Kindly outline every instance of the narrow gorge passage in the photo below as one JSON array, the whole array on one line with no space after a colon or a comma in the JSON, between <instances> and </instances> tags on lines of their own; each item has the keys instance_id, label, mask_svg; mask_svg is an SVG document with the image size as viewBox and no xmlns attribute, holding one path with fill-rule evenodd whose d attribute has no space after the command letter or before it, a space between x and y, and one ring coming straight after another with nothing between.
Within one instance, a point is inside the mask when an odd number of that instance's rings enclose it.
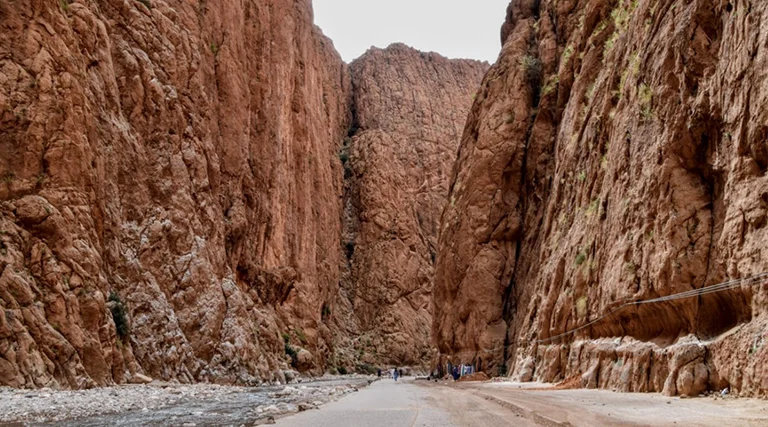
<instances>
[{"instance_id":1,"label":"narrow gorge passage","mask_svg":"<svg viewBox=\"0 0 768 427\"><path fill-rule=\"evenodd\" d=\"M132 411L149 411L147 424L218 423L223 416L257 425L335 402L323 414L301 416L330 423L338 410L356 420L356 402L396 413L399 423L414 419L434 424L534 423L543 413L524 404L553 384L552 406L572 405L574 396L614 401L600 390L654 395L633 401L651 408L666 397L699 398L732 411L723 422L763 420L750 410L768 397L768 141L768 2L753 0L489 0L481 2L378 2L371 0L7 0L0 3L0 396L8 399L0 423L137 421ZM561 423L588 420L611 425L583 406L563 409ZM388 376L402 373L408 379L400 396ZM463 397L475 403L451 412Z\"/></svg>"}]
</instances>

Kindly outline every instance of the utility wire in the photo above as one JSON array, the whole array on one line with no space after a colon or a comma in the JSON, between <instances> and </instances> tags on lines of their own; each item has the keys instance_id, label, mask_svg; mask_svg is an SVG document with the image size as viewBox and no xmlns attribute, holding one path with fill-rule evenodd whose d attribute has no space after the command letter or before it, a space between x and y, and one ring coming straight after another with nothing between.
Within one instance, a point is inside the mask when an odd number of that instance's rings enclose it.
<instances>
[{"instance_id":1,"label":"utility wire","mask_svg":"<svg viewBox=\"0 0 768 427\"><path fill-rule=\"evenodd\" d=\"M768 271L761 274L741 279L736 279L711 286L656 298L625 303L605 314L585 324L557 335L534 341L537 343L546 343L575 333L589 327L610 316L628 307L633 306L673 301L691 298L716 293L722 292L744 286L756 286L764 283L768 278Z\"/></svg>"},{"instance_id":2,"label":"utility wire","mask_svg":"<svg viewBox=\"0 0 768 427\"><path fill-rule=\"evenodd\" d=\"M626 302L605 314L585 324L554 336L533 341L538 344L550 342L573 334L577 332L585 329L607 318L628 307L640 305L673 301L685 299L722 292L742 287L751 287L768 284L768 271L760 274L746 278L730 280L722 283L710 286L661 297L638 301ZM451 354L461 356L467 354L489 353L500 349L504 347L510 347L514 344L509 344L476 351L467 351Z\"/></svg>"}]
</instances>

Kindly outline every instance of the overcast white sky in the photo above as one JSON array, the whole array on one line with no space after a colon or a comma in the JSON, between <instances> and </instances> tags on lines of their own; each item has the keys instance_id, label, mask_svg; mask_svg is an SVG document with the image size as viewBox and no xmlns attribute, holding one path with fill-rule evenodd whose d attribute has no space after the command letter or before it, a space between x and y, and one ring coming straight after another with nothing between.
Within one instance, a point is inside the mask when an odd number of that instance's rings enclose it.
<instances>
[{"instance_id":1,"label":"overcast white sky","mask_svg":"<svg viewBox=\"0 0 768 427\"><path fill-rule=\"evenodd\" d=\"M505 18L506 8L511 0L314 0L315 22L333 42L345 61L349 62L361 55L372 46L385 47L394 42L401 42L423 51L433 51L450 58L468 58L484 60L494 64L500 51L500 30Z\"/></svg>"}]
</instances>

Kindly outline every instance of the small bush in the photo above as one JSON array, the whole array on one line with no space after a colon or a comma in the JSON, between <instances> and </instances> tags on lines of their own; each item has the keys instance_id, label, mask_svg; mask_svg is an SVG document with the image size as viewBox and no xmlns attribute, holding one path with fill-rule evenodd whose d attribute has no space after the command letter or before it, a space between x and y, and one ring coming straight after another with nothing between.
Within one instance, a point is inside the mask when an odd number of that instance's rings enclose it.
<instances>
[{"instance_id":1,"label":"small bush","mask_svg":"<svg viewBox=\"0 0 768 427\"><path fill-rule=\"evenodd\" d=\"M549 78L546 84L542 89L542 93L541 91L542 96L545 96L555 91L557 88L559 84L559 76L556 75Z\"/></svg>"},{"instance_id":2,"label":"small bush","mask_svg":"<svg viewBox=\"0 0 768 427\"><path fill-rule=\"evenodd\" d=\"M635 76L639 73L640 59L637 51L631 55L629 67L625 69L621 76L618 91L618 95L619 99L621 99L628 80L630 76Z\"/></svg>"},{"instance_id":3,"label":"small bush","mask_svg":"<svg viewBox=\"0 0 768 427\"><path fill-rule=\"evenodd\" d=\"M330 307L326 304L324 303L321 310L321 315L322 319L326 319L331 316L332 313Z\"/></svg>"},{"instance_id":4,"label":"small bush","mask_svg":"<svg viewBox=\"0 0 768 427\"><path fill-rule=\"evenodd\" d=\"M578 254L577 255L575 261L576 266L580 266L587 260L587 256L585 252L584 253L583 251Z\"/></svg>"},{"instance_id":5,"label":"small bush","mask_svg":"<svg viewBox=\"0 0 768 427\"><path fill-rule=\"evenodd\" d=\"M587 315L588 303L588 298L585 296L580 297L576 302L576 307L577 315L580 317L584 317Z\"/></svg>"},{"instance_id":6,"label":"small bush","mask_svg":"<svg viewBox=\"0 0 768 427\"><path fill-rule=\"evenodd\" d=\"M130 332L125 307L118 294L113 291L110 294L108 301L113 303L110 308L118 337L122 338L126 338Z\"/></svg>"},{"instance_id":7,"label":"small bush","mask_svg":"<svg viewBox=\"0 0 768 427\"><path fill-rule=\"evenodd\" d=\"M337 369L338 373L341 375L347 375L348 373L347 369L343 366L339 366Z\"/></svg>"},{"instance_id":8,"label":"small bush","mask_svg":"<svg viewBox=\"0 0 768 427\"><path fill-rule=\"evenodd\" d=\"M357 365L357 373L369 375L375 374L378 371L375 367L370 364L366 363L362 363Z\"/></svg>"},{"instance_id":9,"label":"small bush","mask_svg":"<svg viewBox=\"0 0 768 427\"><path fill-rule=\"evenodd\" d=\"M650 120L653 116L652 104L653 98L653 91L646 83L642 83L638 89L638 103L640 107L642 117L646 120Z\"/></svg>"},{"instance_id":10,"label":"small bush","mask_svg":"<svg viewBox=\"0 0 768 427\"><path fill-rule=\"evenodd\" d=\"M537 89L540 84L542 76L543 69L542 62L537 58L531 55L524 55L520 61L521 65L526 73L527 79L531 87Z\"/></svg>"},{"instance_id":11,"label":"small bush","mask_svg":"<svg viewBox=\"0 0 768 427\"><path fill-rule=\"evenodd\" d=\"M632 262L630 262L625 265L625 269L632 275L634 275L636 272L636 265Z\"/></svg>"},{"instance_id":12,"label":"small bush","mask_svg":"<svg viewBox=\"0 0 768 427\"><path fill-rule=\"evenodd\" d=\"M590 38L598 35L607 28L609 20L605 19L606 20L601 21L595 28Z\"/></svg>"},{"instance_id":13,"label":"small bush","mask_svg":"<svg viewBox=\"0 0 768 427\"><path fill-rule=\"evenodd\" d=\"M624 0L612 11L611 15L614 25L614 31L606 43L604 50L604 57L607 57L608 54L613 47L620 34L627 29L633 13L637 6L637 1L635 0L630 1Z\"/></svg>"},{"instance_id":14,"label":"small bush","mask_svg":"<svg viewBox=\"0 0 768 427\"><path fill-rule=\"evenodd\" d=\"M285 353L285 354L289 356L291 360L291 366L295 368L297 365L298 360L297 357L297 353L293 347L288 343L285 343L284 349Z\"/></svg>"},{"instance_id":15,"label":"small bush","mask_svg":"<svg viewBox=\"0 0 768 427\"><path fill-rule=\"evenodd\" d=\"M583 182L586 180L587 176L586 171L581 171L577 177L577 178L579 182Z\"/></svg>"},{"instance_id":16,"label":"small bush","mask_svg":"<svg viewBox=\"0 0 768 427\"><path fill-rule=\"evenodd\" d=\"M339 153L339 158L342 163L345 164L349 161L349 154L347 150L346 149L342 149Z\"/></svg>"},{"instance_id":17,"label":"small bush","mask_svg":"<svg viewBox=\"0 0 768 427\"><path fill-rule=\"evenodd\" d=\"M611 16L617 29L622 31L627 28L633 12L637 5L636 1L629 2L625 0L617 7L612 11Z\"/></svg>"},{"instance_id":18,"label":"small bush","mask_svg":"<svg viewBox=\"0 0 768 427\"><path fill-rule=\"evenodd\" d=\"M139 0L143 5L149 9L151 9L152 8L151 1L149 0Z\"/></svg>"},{"instance_id":19,"label":"small bush","mask_svg":"<svg viewBox=\"0 0 768 427\"><path fill-rule=\"evenodd\" d=\"M572 45L568 45L562 54L560 66L561 68L567 65L574 52Z\"/></svg>"},{"instance_id":20,"label":"small bush","mask_svg":"<svg viewBox=\"0 0 768 427\"><path fill-rule=\"evenodd\" d=\"M603 54L603 58L607 58L608 54L612 50L615 43L619 36L619 35L618 31L614 31L605 44Z\"/></svg>"},{"instance_id":21,"label":"small bush","mask_svg":"<svg viewBox=\"0 0 768 427\"><path fill-rule=\"evenodd\" d=\"M587 214L590 215L600 211L601 207L601 200L599 199L594 199L590 204L587 210Z\"/></svg>"},{"instance_id":22,"label":"small bush","mask_svg":"<svg viewBox=\"0 0 768 427\"><path fill-rule=\"evenodd\" d=\"M295 368L297 364L297 353L290 343L291 339L290 335L285 332L281 334L284 342L284 350L285 354L289 356L291 360L291 366Z\"/></svg>"},{"instance_id":23,"label":"small bush","mask_svg":"<svg viewBox=\"0 0 768 427\"><path fill-rule=\"evenodd\" d=\"M301 343L305 345L307 343L307 339L305 334L303 330L301 329L297 329L295 332L296 337L298 338Z\"/></svg>"}]
</instances>

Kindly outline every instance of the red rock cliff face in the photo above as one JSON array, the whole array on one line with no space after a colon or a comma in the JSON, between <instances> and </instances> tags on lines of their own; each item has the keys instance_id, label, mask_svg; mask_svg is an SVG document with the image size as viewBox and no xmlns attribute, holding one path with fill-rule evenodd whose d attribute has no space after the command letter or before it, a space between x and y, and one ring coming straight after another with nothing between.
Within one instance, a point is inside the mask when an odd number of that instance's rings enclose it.
<instances>
[{"instance_id":1,"label":"red rock cliff face","mask_svg":"<svg viewBox=\"0 0 768 427\"><path fill-rule=\"evenodd\" d=\"M311 1L253 0L198 1L146 0L11 1L0 4L0 242L0 384L22 387L44 386L83 387L124 382L137 373L183 381L205 380L242 383L280 378L290 362L285 355L284 338L297 350L295 365L307 371L323 365L332 337L321 316L324 303L331 303L339 284L342 176L337 150L349 124L347 69L329 43L312 24ZM110 313L123 307L131 331L118 336Z\"/></svg>"},{"instance_id":2,"label":"red rock cliff face","mask_svg":"<svg viewBox=\"0 0 768 427\"><path fill-rule=\"evenodd\" d=\"M435 283L435 335L443 361L478 363L495 373L507 371L523 380L555 381L577 377L583 386L689 395L728 386L740 394L768 395L768 290L764 284L675 302L629 307L588 328L554 341L540 342L593 320L624 302L670 295L768 271L766 213L768 209L768 114L767 33L760 23L768 17L768 3L755 1L593 0L515 0L509 6L501 57L486 76L463 137L453 177L450 201L443 216Z\"/></svg>"},{"instance_id":3,"label":"red rock cliff face","mask_svg":"<svg viewBox=\"0 0 768 427\"><path fill-rule=\"evenodd\" d=\"M347 190L344 237L349 260L340 297L355 321L346 325L355 341L344 346L355 348L363 362L399 365L427 365L432 356L430 339L432 282L440 213L447 200L449 175L469 108L488 64L469 60L450 60L433 53L423 53L401 44L395 44L386 49L372 49L350 65L353 83L354 109L356 120L354 138L349 139L341 155L343 159L349 158L346 165Z\"/></svg>"}]
</instances>

